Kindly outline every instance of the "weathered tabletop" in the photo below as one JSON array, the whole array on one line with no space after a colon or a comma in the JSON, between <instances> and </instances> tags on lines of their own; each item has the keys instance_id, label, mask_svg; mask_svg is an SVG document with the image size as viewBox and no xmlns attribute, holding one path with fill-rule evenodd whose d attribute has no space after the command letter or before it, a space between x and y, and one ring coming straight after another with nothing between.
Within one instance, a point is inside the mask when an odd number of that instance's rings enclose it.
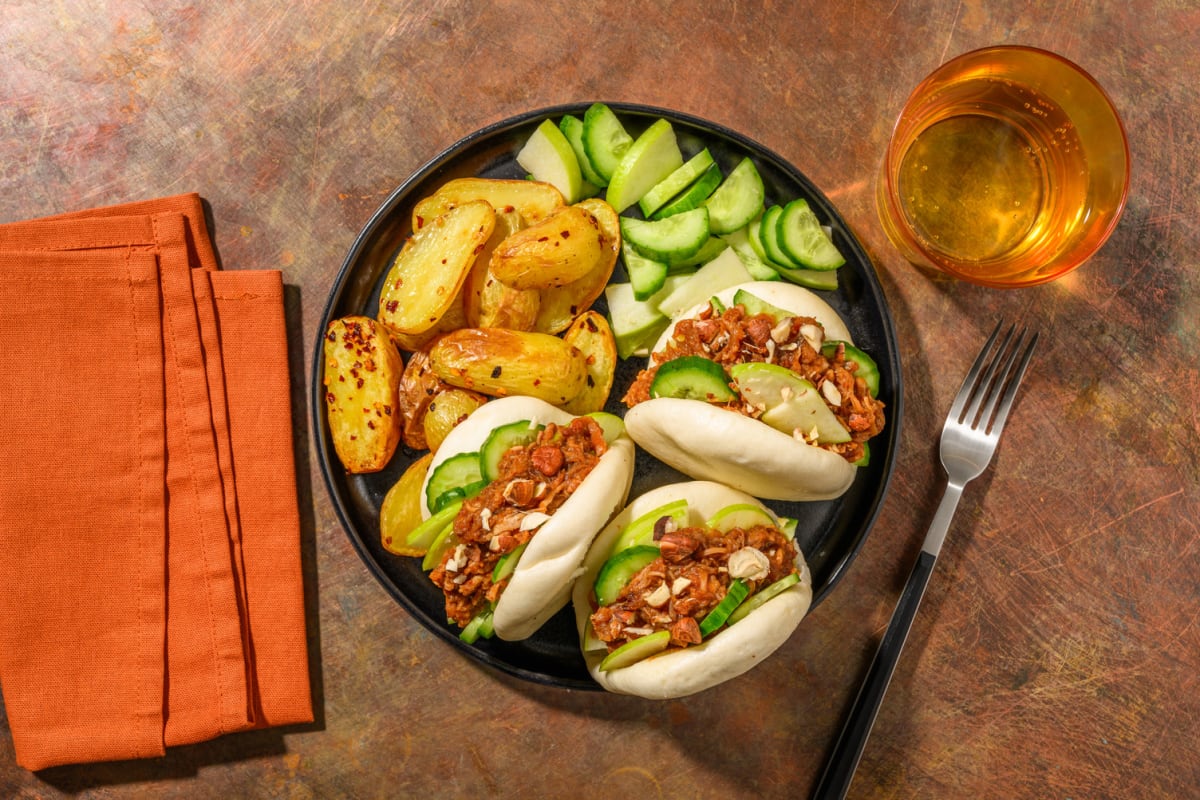
<instances>
[{"instance_id":1,"label":"weathered tabletop","mask_svg":"<svg viewBox=\"0 0 1200 800\"><path fill-rule=\"evenodd\" d=\"M59 768L32 775L15 766L6 724L0 726L0 797L806 797L904 582L940 492L935 439L955 386L996 318L1024 319L1042 328L1043 344L991 471L969 487L853 785L851 797L1149 798L1186 796L1200 784L1200 610L1197 389L1200 117L1195 49L1200 13L1179 2L1042 4L926 3L468 3L85 2L21 3L0 17L0 221L197 190L211 205L216 243L225 268L281 267L289 288L296 428L318 722L304 728L235 735L151 761ZM793 162L829 195L872 254L893 313L904 363L904 423L898 468L877 524L849 573L778 653L743 679L687 700L659 702L537 686L482 669L427 633L374 582L338 524L316 464L304 403L317 321L344 255L369 215L412 170L472 130L528 109L584 100L627 101L671 108L734 128ZM892 120L912 86L943 59L993 43L1025 43L1057 51L1086 67L1108 91L1125 118L1134 159L1128 208L1112 239L1084 269L1055 284L1010 293L930 280L903 262L882 234L873 206L874 179Z\"/></svg>"}]
</instances>

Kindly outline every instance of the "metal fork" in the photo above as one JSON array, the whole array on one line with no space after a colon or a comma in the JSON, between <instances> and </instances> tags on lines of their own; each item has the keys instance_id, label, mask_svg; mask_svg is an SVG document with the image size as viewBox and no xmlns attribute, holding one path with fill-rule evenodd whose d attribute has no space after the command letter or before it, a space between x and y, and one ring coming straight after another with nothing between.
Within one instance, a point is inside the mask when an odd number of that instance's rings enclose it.
<instances>
[{"instance_id":1,"label":"metal fork","mask_svg":"<svg viewBox=\"0 0 1200 800\"><path fill-rule=\"evenodd\" d=\"M965 485L985 471L992 457L1039 336L1011 326L996 348L1004 322L1000 322L991 334L963 383L953 403L941 434L940 458L949 480L918 557L813 796L817 800L845 797L929 579Z\"/></svg>"}]
</instances>

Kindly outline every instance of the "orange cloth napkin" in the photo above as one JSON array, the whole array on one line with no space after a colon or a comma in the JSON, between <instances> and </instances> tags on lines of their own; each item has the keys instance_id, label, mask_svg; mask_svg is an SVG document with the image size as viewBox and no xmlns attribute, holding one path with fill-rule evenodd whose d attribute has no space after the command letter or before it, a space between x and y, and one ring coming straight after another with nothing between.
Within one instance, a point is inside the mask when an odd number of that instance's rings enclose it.
<instances>
[{"instance_id":1,"label":"orange cloth napkin","mask_svg":"<svg viewBox=\"0 0 1200 800\"><path fill-rule=\"evenodd\" d=\"M7 405L0 444L0 682L18 763L34 770L56 765L163 755L167 746L192 743L246 729L312 721L282 281L279 271L219 271L198 195L191 194L0 225L0 399Z\"/></svg>"}]
</instances>

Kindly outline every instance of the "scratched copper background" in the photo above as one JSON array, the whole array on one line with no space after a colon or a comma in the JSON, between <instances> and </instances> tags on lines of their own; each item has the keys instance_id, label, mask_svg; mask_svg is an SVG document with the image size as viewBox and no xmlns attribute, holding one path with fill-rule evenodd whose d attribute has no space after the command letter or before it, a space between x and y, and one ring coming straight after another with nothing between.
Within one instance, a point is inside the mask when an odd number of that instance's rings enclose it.
<instances>
[{"instance_id":1,"label":"scratched copper background","mask_svg":"<svg viewBox=\"0 0 1200 800\"><path fill-rule=\"evenodd\" d=\"M999 316L1038 323L1044 343L991 471L968 489L850 795L857 798L1162 798L1190 796L1200 784L1200 690L1197 307L1200 134L1195 53L1200 12L1181 2L983 4L978 2L700 3L505 3L43 2L8 3L0 17L0 221L193 190L211 202L217 247L226 267L282 267L289 289L298 450L318 722L310 727L248 734L175 750L162 760L25 772L15 766L6 724L0 727L0 796L39 797L806 797L907 574L939 495L935 432L976 346ZM746 677L696 697L667 703L541 688L484 671L426 633L373 582L338 526L311 457L303 395L316 323L343 255L370 214L408 173L470 131L530 108L605 98L669 107L739 130L791 161L829 194L876 260L896 322L905 366L906 419L898 473L876 529L847 577L780 652ZM891 123L912 85L946 57L994 43L1026 43L1057 51L1087 68L1112 95L1128 126L1134 165L1128 210L1110 242L1081 272L1055 284L1010 293L930 280L903 262L883 236L873 209L874 178Z\"/></svg>"}]
</instances>

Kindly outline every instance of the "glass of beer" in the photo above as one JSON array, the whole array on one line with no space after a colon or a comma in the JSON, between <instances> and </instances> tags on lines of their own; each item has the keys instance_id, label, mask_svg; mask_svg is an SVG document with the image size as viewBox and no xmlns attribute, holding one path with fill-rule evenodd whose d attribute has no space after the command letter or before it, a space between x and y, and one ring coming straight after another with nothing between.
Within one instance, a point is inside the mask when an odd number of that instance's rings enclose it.
<instances>
[{"instance_id":1,"label":"glass of beer","mask_svg":"<svg viewBox=\"0 0 1200 800\"><path fill-rule=\"evenodd\" d=\"M1002 288L1028 286L1051 281L1074 269L1094 254L1112 232L1125 205L1129 180L1129 146L1120 118L1103 89L1084 71L1066 59L1044 50L1019 46L997 46L969 52L945 63L914 89L895 124L877 187L878 210L888 236L909 261L921 268L979 284Z\"/></svg>"}]
</instances>

